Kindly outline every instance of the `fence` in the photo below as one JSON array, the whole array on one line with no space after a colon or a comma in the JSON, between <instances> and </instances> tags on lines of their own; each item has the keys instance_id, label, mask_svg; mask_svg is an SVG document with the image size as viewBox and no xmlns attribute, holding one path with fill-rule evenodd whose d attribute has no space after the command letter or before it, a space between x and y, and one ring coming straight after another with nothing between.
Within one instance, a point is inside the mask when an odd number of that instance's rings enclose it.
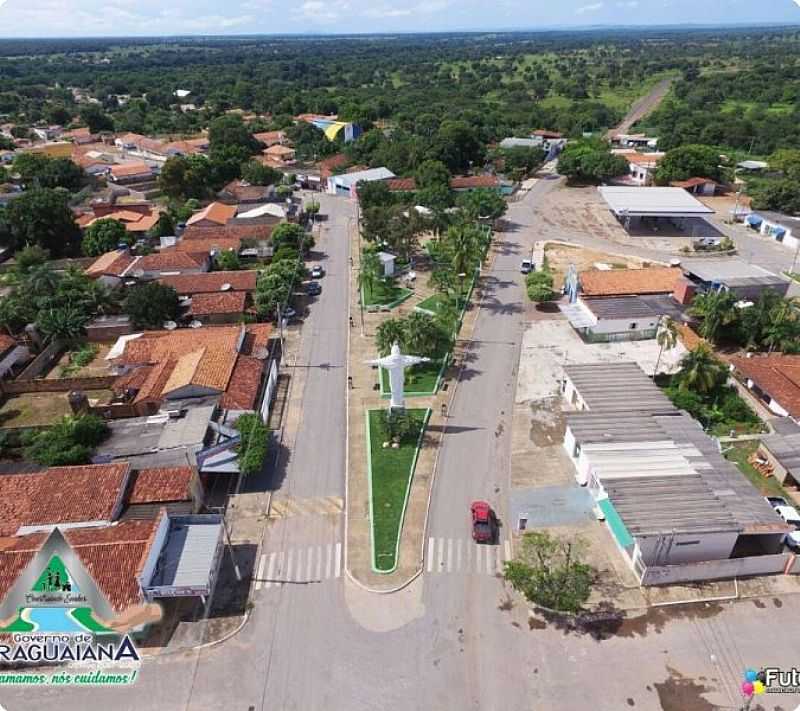
<instances>
[{"instance_id":1,"label":"fence","mask_svg":"<svg viewBox=\"0 0 800 711\"><path fill-rule=\"evenodd\" d=\"M627 331L618 333L594 333L588 330L583 334L587 343L605 343L626 341L643 340L655 338L658 329L648 329L644 330Z\"/></svg>"},{"instance_id":2,"label":"fence","mask_svg":"<svg viewBox=\"0 0 800 711\"><path fill-rule=\"evenodd\" d=\"M704 581L783 573L800 574L800 563L795 555L789 554L778 554L709 561L680 565L645 567L640 583L644 586Z\"/></svg>"},{"instance_id":3,"label":"fence","mask_svg":"<svg viewBox=\"0 0 800 711\"><path fill-rule=\"evenodd\" d=\"M68 392L74 390L98 390L110 388L116 379L114 375L102 376L50 379L42 379L23 381L0 381L0 392L10 395L29 393L52 392Z\"/></svg>"},{"instance_id":4,"label":"fence","mask_svg":"<svg viewBox=\"0 0 800 711\"><path fill-rule=\"evenodd\" d=\"M32 380L50 369L53 365L59 359L66 346L61 342L55 340L42 350L20 374L17 378L16 382Z\"/></svg>"}]
</instances>

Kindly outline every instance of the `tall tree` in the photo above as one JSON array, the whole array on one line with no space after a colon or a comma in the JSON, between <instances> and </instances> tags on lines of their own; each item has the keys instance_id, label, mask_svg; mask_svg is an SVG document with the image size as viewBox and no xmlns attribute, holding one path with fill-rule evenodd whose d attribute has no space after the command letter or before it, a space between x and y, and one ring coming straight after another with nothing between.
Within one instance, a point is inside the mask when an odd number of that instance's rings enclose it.
<instances>
[{"instance_id":1,"label":"tall tree","mask_svg":"<svg viewBox=\"0 0 800 711\"><path fill-rule=\"evenodd\" d=\"M8 225L12 249L28 245L38 245L47 250L55 257L74 254L80 241L80 232L68 203L69 195L66 191L46 188L34 188L15 199L5 208L5 220Z\"/></svg>"},{"instance_id":2,"label":"tall tree","mask_svg":"<svg viewBox=\"0 0 800 711\"><path fill-rule=\"evenodd\" d=\"M664 350L671 350L677 345L678 339L678 330L676 322L671 318L667 316L660 320L657 333L656 340L659 347L659 351L654 370L654 378L658 373L660 362Z\"/></svg>"},{"instance_id":3,"label":"tall tree","mask_svg":"<svg viewBox=\"0 0 800 711\"><path fill-rule=\"evenodd\" d=\"M167 285L154 281L144 283L131 288L127 293L123 306L125 313L129 315L135 327L155 329L163 326L164 322L177 319L179 309L179 300L175 289Z\"/></svg>"},{"instance_id":4,"label":"tall tree","mask_svg":"<svg viewBox=\"0 0 800 711\"><path fill-rule=\"evenodd\" d=\"M695 297L691 307L689 313L702 319L699 331L702 336L714 342L719 341L737 321L738 313L735 304L737 299L731 292L719 290L706 292Z\"/></svg>"},{"instance_id":5,"label":"tall tree","mask_svg":"<svg viewBox=\"0 0 800 711\"><path fill-rule=\"evenodd\" d=\"M85 231L81 244L84 254L88 256L97 256L118 248L119 245L131 245L134 241L133 235L128 232L124 224L119 220L107 218L102 218L92 223Z\"/></svg>"},{"instance_id":6,"label":"tall tree","mask_svg":"<svg viewBox=\"0 0 800 711\"><path fill-rule=\"evenodd\" d=\"M710 348L706 345L701 343L682 357L676 378L680 389L692 391L702 394L709 393L727 380L727 371L724 365L714 355Z\"/></svg>"}]
</instances>

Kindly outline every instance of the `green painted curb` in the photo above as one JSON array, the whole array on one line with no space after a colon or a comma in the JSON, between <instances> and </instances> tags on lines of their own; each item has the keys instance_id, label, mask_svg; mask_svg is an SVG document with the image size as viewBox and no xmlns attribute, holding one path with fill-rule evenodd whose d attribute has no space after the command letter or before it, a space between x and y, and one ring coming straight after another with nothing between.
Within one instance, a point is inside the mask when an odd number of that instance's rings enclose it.
<instances>
[{"instance_id":1,"label":"green painted curb","mask_svg":"<svg viewBox=\"0 0 800 711\"><path fill-rule=\"evenodd\" d=\"M365 414L367 438L368 491L369 501L371 560L371 567L374 573L387 575L396 571L398 565L399 547L410 490L423 436L426 430L431 413L431 409L427 407L420 432L418 436L414 454L410 467L402 511L400 516L394 558L394 566L389 570L381 570L376 567L375 554L373 509L372 475L371 430L369 412L378 412L381 410L366 410Z\"/></svg>"},{"instance_id":2,"label":"green painted curb","mask_svg":"<svg viewBox=\"0 0 800 711\"><path fill-rule=\"evenodd\" d=\"M437 394L444 376L444 372L448 366L453 352L449 351L442 360L441 364L434 387L432 391L407 391L403 394L407 397L429 397ZM386 390L384 386L382 373L384 369L380 365L378 368L378 378L380 389L380 394L383 399L389 399L391 396L391 392Z\"/></svg>"}]
</instances>

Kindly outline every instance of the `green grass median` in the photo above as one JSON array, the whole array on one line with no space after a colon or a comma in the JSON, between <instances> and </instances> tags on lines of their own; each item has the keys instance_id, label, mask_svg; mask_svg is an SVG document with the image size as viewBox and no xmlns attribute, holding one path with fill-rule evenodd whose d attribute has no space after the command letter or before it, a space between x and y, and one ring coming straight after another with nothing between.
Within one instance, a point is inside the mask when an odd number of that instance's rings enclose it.
<instances>
[{"instance_id":1,"label":"green grass median","mask_svg":"<svg viewBox=\"0 0 800 711\"><path fill-rule=\"evenodd\" d=\"M383 447L386 438L383 425L384 410L371 410L367 412L367 431L369 443L368 456L368 468L370 487L370 508L373 570L380 573L391 573L396 569L400 537L402 530L404 515L422 436L430 413L430 409L410 409L406 410L413 424L412 430L402 441L399 448Z\"/></svg>"}]
</instances>

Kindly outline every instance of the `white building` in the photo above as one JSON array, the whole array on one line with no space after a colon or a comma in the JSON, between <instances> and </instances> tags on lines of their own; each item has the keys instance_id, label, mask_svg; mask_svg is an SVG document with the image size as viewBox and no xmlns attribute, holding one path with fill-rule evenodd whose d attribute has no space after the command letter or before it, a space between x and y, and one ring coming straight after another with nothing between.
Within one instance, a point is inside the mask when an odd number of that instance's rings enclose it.
<instances>
[{"instance_id":1,"label":"white building","mask_svg":"<svg viewBox=\"0 0 800 711\"><path fill-rule=\"evenodd\" d=\"M579 297L573 304L559 304L560 310L566 315L571 324L588 342L605 342L635 340L655 338L661 314L657 308L646 300L638 296L623 296L604 298L587 298Z\"/></svg>"},{"instance_id":2,"label":"white building","mask_svg":"<svg viewBox=\"0 0 800 711\"><path fill-rule=\"evenodd\" d=\"M753 211L744 219L744 223L757 230L762 235L769 237L786 247L795 250L800 249L800 217L792 216L770 211Z\"/></svg>"},{"instance_id":3,"label":"white building","mask_svg":"<svg viewBox=\"0 0 800 711\"><path fill-rule=\"evenodd\" d=\"M357 186L359 182L369 182L389 179L396 176L386 167L377 168L331 176L327 181L327 192L336 195L342 195L350 197L357 197Z\"/></svg>"},{"instance_id":4,"label":"white building","mask_svg":"<svg viewBox=\"0 0 800 711\"><path fill-rule=\"evenodd\" d=\"M647 585L783 572L794 567L795 560L782 552L782 540L789 529L737 468L720 455L718 446L691 417L677 409L635 363L565 365L561 392L575 412L567 414L563 446L576 468L576 481L589 489L616 543L643 585Z\"/></svg>"}]
</instances>

